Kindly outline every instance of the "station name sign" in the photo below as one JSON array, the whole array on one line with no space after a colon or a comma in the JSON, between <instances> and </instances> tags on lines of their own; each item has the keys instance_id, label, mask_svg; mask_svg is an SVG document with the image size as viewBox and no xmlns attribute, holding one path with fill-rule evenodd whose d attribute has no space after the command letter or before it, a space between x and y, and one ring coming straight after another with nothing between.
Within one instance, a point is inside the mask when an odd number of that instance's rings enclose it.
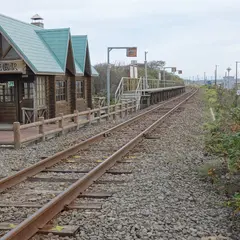
<instances>
[{"instance_id":1,"label":"station name sign","mask_svg":"<svg viewBox=\"0 0 240 240\"><path fill-rule=\"evenodd\" d=\"M129 57L137 57L137 48L136 47L133 47L125 49L128 50L126 52L126 56Z\"/></svg>"},{"instance_id":2,"label":"station name sign","mask_svg":"<svg viewBox=\"0 0 240 240\"><path fill-rule=\"evenodd\" d=\"M21 60L14 60L12 61L0 61L0 73L25 73L26 71L26 64Z\"/></svg>"}]
</instances>

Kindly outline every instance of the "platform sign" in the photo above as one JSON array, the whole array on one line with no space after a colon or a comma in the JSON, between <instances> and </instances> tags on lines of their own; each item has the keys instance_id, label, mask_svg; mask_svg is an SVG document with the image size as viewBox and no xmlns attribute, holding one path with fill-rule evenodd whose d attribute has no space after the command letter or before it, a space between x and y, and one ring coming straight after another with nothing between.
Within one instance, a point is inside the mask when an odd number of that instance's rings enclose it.
<instances>
[{"instance_id":1,"label":"platform sign","mask_svg":"<svg viewBox=\"0 0 240 240\"><path fill-rule=\"evenodd\" d=\"M237 90L237 95L240 96L240 90Z\"/></svg>"},{"instance_id":2,"label":"platform sign","mask_svg":"<svg viewBox=\"0 0 240 240\"><path fill-rule=\"evenodd\" d=\"M133 48L127 48L126 55L128 57L137 57L137 48L135 47L131 47Z\"/></svg>"},{"instance_id":3,"label":"platform sign","mask_svg":"<svg viewBox=\"0 0 240 240\"><path fill-rule=\"evenodd\" d=\"M14 87L14 81L8 81L8 87Z\"/></svg>"},{"instance_id":4,"label":"platform sign","mask_svg":"<svg viewBox=\"0 0 240 240\"><path fill-rule=\"evenodd\" d=\"M24 73L26 70L26 64L21 60L7 60L5 61L0 61L0 73Z\"/></svg>"}]
</instances>

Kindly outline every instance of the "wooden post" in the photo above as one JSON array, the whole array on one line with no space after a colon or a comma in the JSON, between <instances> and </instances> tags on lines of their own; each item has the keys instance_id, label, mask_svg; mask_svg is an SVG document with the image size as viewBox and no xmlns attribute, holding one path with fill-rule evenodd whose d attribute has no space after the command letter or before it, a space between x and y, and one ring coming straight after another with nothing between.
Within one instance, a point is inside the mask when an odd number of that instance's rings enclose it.
<instances>
[{"instance_id":1,"label":"wooden post","mask_svg":"<svg viewBox=\"0 0 240 240\"><path fill-rule=\"evenodd\" d=\"M22 109L22 116L23 124L25 124L25 111L26 110Z\"/></svg>"},{"instance_id":2,"label":"wooden post","mask_svg":"<svg viewBox=\"0 0 240 240\"><path fill-rule=\"evenodd\" d=\"M113 120L116 120L116 105L113 105Z\"/></svg>"},{"instance_id":3,"label":"wooden post","mask_svg":"<svg viewBox=\"0 0 240 240\"><path fill-rule=\"evenodd\" d=\"M137 100L134 100L134 112L137 112Z\"/></svg>"},{"instance_id":4,"label":"wooden post","mask_svg":"<svg viewBox=\"0 0 240 240\"><path fill-rule=\"evenodd\" d=\"M120 110L120 118L123 118L123 106L122 102L119 106Z\"/></svg>"},{"instance_id":5,"label":"wooden post","mask_svg":"<svg viewBox=\"0 0 240 240\"><path fill-rule=\"evenodd\" d=\"M98 118L97 122L100 123L101 119L101 106L99 106L99 108L97 112L97 116Z\"/></svg>"},{"instance_id":6,"label":"wooden post","mask_svg":"<svg viewBox=\"0 0 240 240\"><path fill-rule=\"evenodd\" d=\"M91 124L91 109L89 108L87 108L88 112L87 117L88 122L89 120L89 124Z\"/></svg>"},{"instance_id":7,"label":"wooden post","mask_svg":"<svg viewBox=\"0 0 240 240\"><path fill-rule=\"evenodd\" d=\"M32 111L34 111L33 118L33 122L37 121L38 113L38 109L37 111L38 107L38 103L37 90L38 78L36 75L34 78L33 96L33 106L34 110Z\"/></svg>"},{"instance_id":8,"label":"wooden post","mask_svg":"<svg viewBox=\"0 0 240 240\"><path fill-rule=\"evenodd\" d=\"M108 106L106 110L107 118L106 116L106 121L109 121L110 108L112 108Z\"/></svg>"},{"instance_id":9,"label":"wooden post","mask_svg":"<svg viewBox=\"0 0 240 240\"><path fill-rule=\"evenodd\" d=\"M129 116L128 115L128 103L129 102L125 103L125 117Z\"/></svg>"},{"instance_id":10,"label":"wooden post","mask_svg":"<svg viewBox=\"0 0 240 240\"><path fill-rule=\"evenodd\" d=\"M74 114L76 114L74 117L74 123L77 124L76 130L77 129L78 131L79 127L79 125L78 121L79 123L78 118L78 110L74 110Z\"/></svg>"},{"instance_id":11,"label":"wooden post","mask_svg":"<svg viewBox=\"0 0 240 240\"><path fill-rule=\"evenodd\" d=\"M63 113L61 113L58 115L62 118L59 120L59 124L58 122L59 126L58 127L62 129L61 135L62 134L64 133L63 124Z\"/></svg>"},{"instance_id":12,"label":"wooden post","mask_svg":"<svg viewBox=\"0 0 240 240\"><path fill-rule=\"evenodd\" d=\"M39 134L40 134L44 135L42 137L42 141L45 141L44 126L44 117L39 117L39 121L41 121L41 125L39 125Z\"/></svg>"},{"instance_id":13,"label":"wooden post","mask_svg":"<svg viewBox=\"0 0 240 240\"><path fill-rule=\"evenodd\" d=\"M21 136L20 127L20 123L18 122L14 122L13 125L14 141L14 148L16 149L20 149L21 145Z\"/></svg>"}]
</instances>

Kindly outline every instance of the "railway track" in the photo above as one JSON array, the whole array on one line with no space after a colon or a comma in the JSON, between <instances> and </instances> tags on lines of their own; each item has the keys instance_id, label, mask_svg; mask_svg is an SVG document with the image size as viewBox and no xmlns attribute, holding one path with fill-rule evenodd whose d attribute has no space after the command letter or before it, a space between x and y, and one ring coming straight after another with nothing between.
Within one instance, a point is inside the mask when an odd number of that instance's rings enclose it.
<instances>
[{"instance_id":1,"label":"railway track","mask_svg":"<svg viewBox=\"0 0 240 240\"><path fill-rule=\"evenodd\" d=\"M82 198L102 198L111 196L111 194L106 192L91 192L91 185L108 183L110 181L101 180L105 175L130 174L132 171L123 171L111 170L116 163L124 163L123 157L146 136L153 131L156 126L177 110L190 98L197 92L193 90L178 97L160 104L150 110L112 128L96 135L66 150L47 158L40 162L20 171L13 175L0 180L0 207L7 211L1 211L1 221L0 228L2 232L1 240L16 239L20 240L29 239L38 232L48 232L49 228L43 228L53 219L64 210L98 208L99 204L83 204L76 199ZM21 213L13 214L9 218L7 210L14 211L15 208L21 208ZM112 180L113 183L121 182L121 180L117 181ZM12 228L12 230L6 231Z\"/></svg>"}]
</instances>

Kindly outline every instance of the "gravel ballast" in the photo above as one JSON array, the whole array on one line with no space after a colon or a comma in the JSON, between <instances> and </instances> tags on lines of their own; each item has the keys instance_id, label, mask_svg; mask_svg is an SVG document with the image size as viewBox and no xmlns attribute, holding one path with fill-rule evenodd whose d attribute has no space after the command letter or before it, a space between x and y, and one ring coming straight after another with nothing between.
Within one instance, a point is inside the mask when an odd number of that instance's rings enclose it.
<instances>
[{"instance_id":1,"label":"gravel ballast","mask_svg":"<svg viewBox=\"0 0 240 240\"><path fill-rule=\"evenodd\" d=\"M133 163L115 165L114 169L118 170L122 168L133 171L132 175L112 176L105 175L102 179L126 180L123 184L109 184L93 185L89 190L94 191L104 191L114 192L113 196L106 200L97 200L104 204L102 210L95 210L79 211L75 210L63 212L54 222L59 225L79 225L80 229L75 237L44 236L40 235L33 237L34 240L46 239L117 240L146 239L167 240L192 240L199 239L203 240L240 239L239 232L233 232L229 218L231 213L229 209L223 207L223 203L226 199L215 193L210 183L201 181L198 175L197 168L210 159L204 156L203 124L204 109L201 92L182 107L180 111L169 118L151 134L155 138L145 139L129 154L129 158L133 159ZM10 153L3 149L3 155L10 154L13 160L16 153L29 154L23 159L28 159L31 150L33 154L33 162L37 161L41 155L48 155L67 147L64 143L60 144L63 140L70 145L80 136L76 132L49 142L51 144L42 143ZM96 126L91 129L87 129L83 136L102 130L103 126ZM12 159L8 171L11 172L11 168L16 167ZM40 147L44 144L45 150L40 152ZM83 199L84 202L90 202L94 200ZM31 164L29 160L25 164ZM24 162L18 163L18 167Z\"/></svg>"},{"instance_id":2,"label":"gravel ballast","mask_svg":"<svg viewBox=\"0 0 240 240\"><path fill-rule=\"evenodd\" d=\"M80 230L75 237L42 236L38 235L33 239L46 239L117 240L146 239L167 240L204 240L231 239L236 240L240 239L239 232L234 231L229 218L232 212L223 206L224 198L216 193L210 183L201 180L196 169L211 157L204 157L203 122L204 108L200 92L177 113L172 116L151 134L155 138L143 140L130 154L134 159L134 163L129 164L130 168L134 173L126 178L125 184L117 184L95 185L91 187L91 191L106 190L115 194L107 200L102 200L103 210L79 211L74 210L62 213L54 222L59 225L80 225Z\"/></svg>"}]
</instances>

